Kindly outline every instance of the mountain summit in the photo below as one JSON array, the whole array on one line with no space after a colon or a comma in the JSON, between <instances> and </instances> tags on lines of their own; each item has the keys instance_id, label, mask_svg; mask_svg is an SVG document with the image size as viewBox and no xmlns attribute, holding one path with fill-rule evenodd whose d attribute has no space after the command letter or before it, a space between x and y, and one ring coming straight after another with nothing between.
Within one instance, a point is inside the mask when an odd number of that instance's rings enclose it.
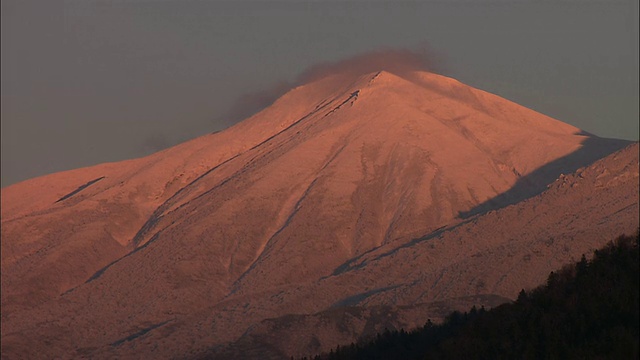
<instances>
[{"instance_id":1,"label":"mountain summit","mask_svg":"<svg viewBox=\"0 0 640 360\"><path fill-rule=\"evenodd\" d=\"M101 165L36 178L2 189L2 354L12 358L33 356L106 358L144 353L152 357L171 358L201 353L238 338L262 320L290 314L314 314L324 310L366 303L378 294L407 284L388 267L385 276L366 265L416 243L416 239L456 228L486 213L540 194L562 174L568 174L626 146L628 142L593 137L576 128L447 77L419 71L398 75L382 71L359 76L333 75L293 89L268 108L222 132L204 136L144 158ZM411 299L397 295L379 302L400 305L443 299L435 294ZM462 295L490 292L507 298L514 294L484 289ZM442 268L426 268L423 272L435 277ZM415 279L412 294L427 285ZM473 241L460 236L455 242ZM407 265L412 257L402 257Z\"/></svg>"}]
</instances>

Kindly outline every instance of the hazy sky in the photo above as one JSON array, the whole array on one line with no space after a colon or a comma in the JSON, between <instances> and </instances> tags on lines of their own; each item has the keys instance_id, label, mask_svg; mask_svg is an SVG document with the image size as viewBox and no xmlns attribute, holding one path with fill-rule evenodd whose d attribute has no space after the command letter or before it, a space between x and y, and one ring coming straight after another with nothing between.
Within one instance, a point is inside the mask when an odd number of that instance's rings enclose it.
<instances>
[{"instance_id":1,"label":"hazy sky","mask_svg":"<svg viewBox=\"0 0 640 360\"><path fill-rule=\"evenodd\" d=\"M281 81L291 81L308 67L321 62L337 60L381 48L419 49L427 45L436 56L444 74L473 86L491 92L601 136L638 140L639 125L638 36L638 0L624 1L366 1L300 1L67 0L2 0L2 144L2 186L46 173L142 156L191 138L228 127L232 122L231 110L243 94L264 90Z\"/></svg>"}]
</instances>

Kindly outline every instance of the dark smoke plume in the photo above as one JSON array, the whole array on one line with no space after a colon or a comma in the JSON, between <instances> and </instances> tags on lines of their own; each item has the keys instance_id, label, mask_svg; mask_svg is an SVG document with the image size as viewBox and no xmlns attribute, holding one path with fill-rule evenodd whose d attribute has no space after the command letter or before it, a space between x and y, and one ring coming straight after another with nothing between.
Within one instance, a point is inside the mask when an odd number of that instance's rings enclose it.
<instances>
[{"instance_id":1,"label":"dark smoke plume","mask_svg":"<svg viewBox=\"0 0 640 360\"><path fill-rule=\"evenodd\" d=\"M354 77L382 70L388 71L402 77L410 78L410 72L418 70L432 72L442 72L441 59L428 50L427 46L423 46L421 50L417 51L402 49L390 49L373 51L357 55L350 58L338 61L321 63L313 66L301 73L292 83L282 82L266 90L244 94L235 102L226 118L228 124L231 125L252 115L269 106L278 98L294 87L321 79L328 76L340 74L346 74Z\"/></svg>"}]
</instances>

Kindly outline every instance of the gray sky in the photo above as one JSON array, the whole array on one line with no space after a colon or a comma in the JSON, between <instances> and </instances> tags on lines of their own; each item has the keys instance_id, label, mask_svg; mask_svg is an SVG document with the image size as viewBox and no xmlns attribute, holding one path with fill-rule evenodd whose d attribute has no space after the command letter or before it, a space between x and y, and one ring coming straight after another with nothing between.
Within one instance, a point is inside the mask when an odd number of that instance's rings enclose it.
<instances>
[{"instance_id":1,"label":"gray sky","mask_svg":"<svg viewBox=\"0 0 640 360\"><path fill-rule=\"evenodd\" d=\"M390 1L298 1L64 0L2 0L2 156L2 186L43 174L106 162L142 156L191 138L228 127L232 122L231 112L241 95L267 89L281 81L292 81L309 66L383 48L419 49L427 44L436 55L443 74L491 92L601 136L637 140L639 131L638 30L638 1Z\"/></svg>"}]
</instances>

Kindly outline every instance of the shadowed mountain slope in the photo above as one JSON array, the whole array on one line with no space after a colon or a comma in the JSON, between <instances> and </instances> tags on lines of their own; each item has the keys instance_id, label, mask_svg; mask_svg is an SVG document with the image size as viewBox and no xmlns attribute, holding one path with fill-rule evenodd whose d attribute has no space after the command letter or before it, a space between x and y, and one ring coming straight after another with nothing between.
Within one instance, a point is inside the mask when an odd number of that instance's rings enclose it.
<instances>
[{"instance_id":1,"label":"shadowed mountain slope","mask_svg":"<svg viewBox=\"0 0 640 360\"><path fill-rule=\"evenodd\" d=\"M464 313L450 313L442 324L420 326L409 332L395 330L380 332L369 340L359 341L359 345L346 344L322 355L305 358L316 360L367 359L403 360L416 359L540 359L545 358L564 359L568 358L585 359L599 358L616 359L637 359L640 354L640 312L638 307L640 291L638 233L632 237L622 236L594 252L592 261L585 258L550 273L545 282L531 291L520 291L517 300L487 311L482 308L466 309Z\"/></svg>"},{"instance_id":2,"label":"shadowed mountain slope","mask_svg":"<svg viewBox=\"0 0 640 360\"><path fill-rule=\"evenodd\" d=\"M625 146L628 142L598 138L498 97L435 74L417 72L401 77L384 71L357 77L336 75L293 89L270 107L226 131L202 137L144 158L75 170L30 180L2 189L2 356L43 354L48 357L129 357L139 353L161 358L183 356L188 351L200 352L240 337L253 323L287 314L311 314L331 308L358 305L408 305L484 293L510 297L517 281L532 282L545 275L548 266L536 261L527 276L503 265L511 248L499 232L491 239L487 231L502 223L494 211L479 218L470 217L537 195L562 173L569 173ZM531 214L531 236L521 239L535 248L549 239L541 232L549 223L525 206ZM592 216L608 228L634 226L628 218L603 218L615 205L604 208ZM569 261L584 245L554 254L553 264ZM626 195L631 210L637 201L625 187L610 196ZM634 170L604 168L615 176ZM594 225L580 220L578 230ZM509 215L518 222L528 216ZM559 200L554 209L568 203Z\"/></svg>"}]
</instances>

